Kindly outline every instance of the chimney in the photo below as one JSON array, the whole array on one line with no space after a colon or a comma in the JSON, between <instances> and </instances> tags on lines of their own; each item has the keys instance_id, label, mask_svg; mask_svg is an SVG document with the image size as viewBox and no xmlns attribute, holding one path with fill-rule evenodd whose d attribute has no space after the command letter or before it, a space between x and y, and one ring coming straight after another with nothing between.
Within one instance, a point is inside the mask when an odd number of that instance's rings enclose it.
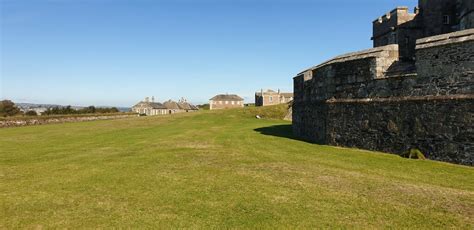
<instances>
[{"instance_id":1,"label":"chimney","mask_svg":"<svg viewBox=\"0 0 474 230\"><path fill-rule=\"evenodd\" d=\"M420 12L420 8L418 6L414 8L414 12L415 14L419 14Z\"/></svg>"},{"instance_id":2,"label":"chimney","mask_svg":"<svg viewBox=\"0 0 474 230\"><path fill-rule=\"evenodd\" d=\"M155 102L155 99L153 95L152 98L152 102Z\"/></svg>"},{"instance_id":3,"label":"chimney","mask_svg":"<svg viewBox=\"0 0 474 230\"><path fill-rule=\"evenodd\" d=\"M145 100L145 102L149 102L149 97L146 97Z\"/></svg>"},{"instance_id":4,"label":"chimney","mask_svg":"<svg viewBox=\"0 0 474 230\"><path fill-rule=\"evenodd\" d=\"M280 94L280 89L278 89L278 94Z\"/></svg>"}]
</instances>

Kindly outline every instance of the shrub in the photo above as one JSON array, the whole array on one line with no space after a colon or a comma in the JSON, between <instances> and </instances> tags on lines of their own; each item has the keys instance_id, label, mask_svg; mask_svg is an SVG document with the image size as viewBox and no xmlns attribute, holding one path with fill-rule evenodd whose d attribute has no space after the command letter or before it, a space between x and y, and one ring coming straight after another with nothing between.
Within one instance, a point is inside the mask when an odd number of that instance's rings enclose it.
<instances>
[{"instance_id":1,"label":"shrub","mask_svg":"<svg viewBox=\"0 0 474 230\"><path fill-rule=\"evenodd\" d=\"M401 154L401 156L406 158L413 159L418 159L425 160L426 158L422 152L419 149L413 148L408 151L408 152Z\"/></svg>"},{"instance_id":2,"label":"shrub","mask_svg":"<svg viewBox=\"0 0 474 230\"><path fill-rule=\"evenodd\" d=\"M16 107L16 106L12 101L8 100L2 100L4 101L0 101L0 116L6 117L9 116L13 116L21 114L21 113L20 109Z\"/></svg>"},{"instance_id":3,"label":"shrub","mask_svg":"<svg viewBox=\"0 0 474 230\"><path fill-rule=\"evenodd\" d=\"M38 115L36 111L32 110L28 111L24 114L27 116L37 116Z\"/></svg>"}]
</instances>

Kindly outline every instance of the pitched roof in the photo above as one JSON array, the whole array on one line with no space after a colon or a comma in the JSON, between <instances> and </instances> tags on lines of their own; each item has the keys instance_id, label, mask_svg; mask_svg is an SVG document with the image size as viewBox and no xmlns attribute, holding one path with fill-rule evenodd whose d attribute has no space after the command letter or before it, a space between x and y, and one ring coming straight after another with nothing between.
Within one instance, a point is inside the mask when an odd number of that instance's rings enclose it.
<instances>
[{"instance_id":1,"label":"pitched roof","mask_svg":"<svg viewBox=\"0 0 474 230\"><path fill-rule=\"evenodd\" d=\"M181 109L188 110L197 110L199 109L195 106L185 101L180 101L179 103L178 101L178 105Z\"/></svg>"},{"instance_id":2,"label":"pitched roof","mask_svg":"<svg viewBox=\"0 0 474 230\"><path fill-rule=\"evenodd\" d=\"M255 95L260 96L262 96L262 91L263 92L263 94L276 94L278 93L273 90L269 89L265 90L267 91L263 91L264 90L255 93Z\"/></svg>"},{"instance_id":3,"label":"pitched roof","mask_svg":"<svg viewBox=\"0 0 474 230\"><path fill-rule=\"evenodd\" d=\"M233 94L219 94L210 99L210 100L221 101L243 101L244 99L237 95Z\"/></svg>"},{"instance_id":4,"label":"pitched roof","mask_svg":"<svg viewBox=\"0 0 474 230\"><path fill-rule=\"evenodd\" d=\"M268 90L263 92L263 95L278 95L278 94L282 96L287 98L289 97L293 97L293 93L279 93L272 90ZM256 92L255 95L258 96L262 96L262 93L260 92Z\"/></svg>"},{"instance_id":5,"label":"pitched roof","mask_svg":"<svg viewBox=\"0 0 474 230\"><path fill-rule=\"evenodd\" d=\"M140 102L133 107L147 107L155 109L166 109L166 108L163 104L155 102L150 102L142 101Z\"/></svg>"},{"instance_id":6,"label":"pitched roof","mask_svg":"<svg viewBox=\"0 0 474 230\"><path fill-rule=\"evenodd\" d=\"M178 110L181 109L177 102L170 100L167 101L162 104L168 109L174 109Z\"/></svg>"}]
</instances>

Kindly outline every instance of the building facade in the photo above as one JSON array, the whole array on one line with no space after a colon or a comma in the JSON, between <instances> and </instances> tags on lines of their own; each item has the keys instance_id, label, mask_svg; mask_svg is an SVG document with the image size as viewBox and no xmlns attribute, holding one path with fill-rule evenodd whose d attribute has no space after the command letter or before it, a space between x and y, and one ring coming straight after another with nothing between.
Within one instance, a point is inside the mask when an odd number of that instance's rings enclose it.
<instances>
[{"instance_id":1,"label":"building facade","mask_svg":"<svg viewBox=\"0 0 474 230\"><path fill-rule=\"evenodd\" d=\"M161 115L167 114L167 109L164 105L160 103L154 102L154 98L153 96L151 102L147 96L144 101L141 101L132 107L131 111L139 114L148 116Z\"/></svg>"},{"instance_id":2,"label":"building facade","mask_svg":"<svg viewBox=\"0 0 474 230\"><path fill-rule=\"evenodd\" d=\"M474 28L474 14L473 10L474 0L419 0L418 7L417 6L412 14L407 7L399 7L373 21L373 34L372 38L374 47L378 47L393 44L399 44L399 53L401 61L414 61L415 53L416 40L422 38L448 33L471 28Z\"/></svg>"},{"instance_id":3,"label":"building facade","mask_svg":"<svg viewBox=\"0 0 474 230\"><path fill-rule=\"evenodd\" d=\"M459 29L462 30L468 29L470 28L474 28L474 1L470 0L471 1L464 1L458 0L457 12L459 13Z\"/></svg>"},{"instance_id":4,"label":"building facade","mask_svg":"<svg viewBox=\"0 0 474 230\"><path fill-rule=\"evenodd\" d=\"M263 89L261 89L261 91L255 93L255 106L264 106L275 105L285 103L287 103L293 100L293 93L284 93L280 92L280 90L276 91L270 90L263 91Z\"/></svg>"},{"instance_id":5,"label":"building facade","mask_svg":"<svg viewBox=\"0 0 474 230\"><path fill-rule=\"evenodd\" d=\"M244 99L237 95L233 94L220 94L215 96L209 100L210 110L222 109L235 108L240 108L244 107Z\"/></svg>"},{"instance_id":6,"label":"building facade","mask_svg":"<svg viewBox=\"0 0 474 230\"><path fill-rule=\"evenodd\" d=\"M193 112L199 110L197 107L187 102L187 100L183 98L176 102L172 100L169 100L163 103L154 102L154 98L150 101L148 97L143 101L141 101L132 107L132 112L149 116L171 114L187 112Z\"/></svg>"}]
</instances>

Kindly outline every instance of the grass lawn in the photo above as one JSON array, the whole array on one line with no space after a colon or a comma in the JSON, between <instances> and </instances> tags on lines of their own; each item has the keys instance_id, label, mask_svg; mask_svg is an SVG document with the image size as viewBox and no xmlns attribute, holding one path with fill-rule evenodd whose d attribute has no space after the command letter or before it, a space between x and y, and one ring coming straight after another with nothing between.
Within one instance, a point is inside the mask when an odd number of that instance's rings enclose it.
<instances>
[{"instance_id":1,"label":"grass lawn","mask_svg":"<svg viewBox=\"0 0 474 230\"><path fill-rule=\"evenodd\" d=\"M432 161L411 160L388 154L360 150L318 145L292 139L290 122L278 120L257 120L252 115L257 109L248 110L210 111L159 117L142 117L112 120L0 129L0 193L1 213L0 229L49 227L56 228L106 228L110 227L133 228L289 228L339 227L348 228L474 228L474 168Z\"/></svg>"}]
</instances>

